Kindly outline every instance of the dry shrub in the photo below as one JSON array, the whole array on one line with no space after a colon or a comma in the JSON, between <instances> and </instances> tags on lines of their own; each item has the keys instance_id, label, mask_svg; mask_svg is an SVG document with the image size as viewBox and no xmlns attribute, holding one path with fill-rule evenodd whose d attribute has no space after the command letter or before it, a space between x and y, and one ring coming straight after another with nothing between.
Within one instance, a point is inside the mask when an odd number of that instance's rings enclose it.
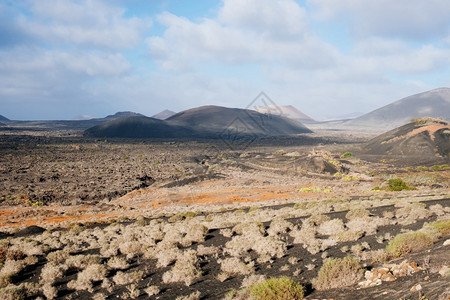
<instances>
[{"instance_id":1,"label":"dry shrub","mask_svg":"<svg viewBox=\"0 0 450 300\"><path fill-rule=\"evenodd\" d=\"M337 234L333 236L338 239L339 242L344 242L355 241L362 237L363 235L363 231L360 231L347 230L337 233Z\"/></svg>"},{"instance_id":2,"label":"dry shrub","mask_svg":"<svg viewBox=\"0 0 450 300\"><path fill-rule=\"evenodd\" d=\"M47 257L46 257L49 262L59 263L63 263L70 255L70 254L68 251L64 250L58 250L48 254Z\"/></svg>"},{"instance_id":3,"label":"dry shrub","mask_svg":"<svg viewBox=\"0 0 450 300\"><path fill-rule=\"evenodd\" d=\"M47 284L49 285L53 284L56 280L58 278L62 277L66 268L64 265L61 265L54 262L49 262L42 268L41 273L41 281L43 284Z\"/></svg>"},{"instance_id":4,"label":"dry shrub","mask_svg":"<svg viewBox=\"0 0 450 300\"><path fill-rule=\"evenodd\" d=\"M57 289L53 286L49 284L44 284L42 287L42 291L44 295L47 299L52 299L56 298L58 293Z\"/></svg>"},{"instance_id":5,"label":"dry shrub","mask_svg":"<svg viewBox=\"0 0 450 300\"><path fill-rule=\"evenodd\" d=\"M345 217L349 220L357 218L362 218L369 217L370 213L367 209L363 208L357 208L353 209L348 212L347 213Z\"/></svg>"},{"instance_id":6,"label":"dry shrub","mask_svg":"<svg viewBox=\"0 0 450 300\"><path fill-rule=\"evenodd\" d=\"M128 242L124 242L119 245L119 249L122 254L129 255L138 255L143 254L143 250L142 243L139 241L126 241Z\"/></svg>"},{"instance_id":7,"label":"dry shrub","mask_svg":"<svg viewBox=\"0 0 450 300\"><path fill-rule=\"evenodd\" d=\"M411 223L415 223L417 219L422 219L427 218L431 216L431 212L430 211L426 209L426 205L422 203L410 203L403 207L399 208L395 211L395 214L396 218L400 218L405 219ZM404 223L407 224L409 223Z\"/></svg>"},{"instance_id":8,"label":"dry shrub","mask_svg":"<svg viewBox=\"0 0 450 300\"><path fill-rule=\"evenodd\" d=\"M190 294L191 295L183 296L179 296L175 299L178 300L199 300L201 295L202 294L198 291L196 291Z\"/></svg>"},{"instance_id":9,"label":"dry shrub","mask_svg":"<svg viewBox=\"0 0 450 300\"><path fill-rule=\"evenodd\" d=\"M360 279L362 274L362 270L360 265L358 261L350 256L343 258L334 258L326 259L324 263L320 269L317 277L313 279L312 283L314 288L320 290L324 290L349 286L355 283Z\"/></svg>"},{"instance_id":10,"label":"dry shrub","mask_svg":"<svg viewBox=\"0 0 450 300\"><path fill-rule=\"evenodd\" d=\"M251 263L246 264L239 259L240 258L233 257L231 258L219 259L218 262L221 266L221 270L229 274L236 275L249 275L254 273L254 262L249 262Z\"/></svg>"},{"instance_id":11,"label":"dry shrub","mask_svg":"<svg viewBox=\"0 0 450 300\"><path fill-rule=\"evenodd\" d=\"M117 256L110 258L107 263L108 267L112 269L119 269L121 270L126 269L130 266L125 258Z\"/></svg>"},{"instance_id":12,"label":"dry shrub","mask_svg":"<svg viewBox=\"0 0 450 300\"><path fill-rule=\"evenodd\" d=\"M133 283L137 282L141 280L144 272L143 271L139 271L127 272L118 271L114 277L113 276L113 280L116 284L120 285L124 285Z\"/></svg>"},{"instance_id":13,"label":"dry shrub","mask_svg":"<svg viewBox=\"0 0 450 300\"><path fill-rule=\"evenodd\" d=\"M183 247L187 247L191 245L195 242L197 243L202 242L205 240L206 235L208 231L208 228L201 224L196 223L192 224L189 224L186 234L180 242L180 243Z\"/></svg>"},{"instance_id":14,"label":"dry shrub","mask_svg":"<svg viewBox=\"0 0 450 300\"><path fill-rule=\"evenodd\" d=\"M94 264L99 264L102 262L102 258L98 255L83 255L79 254L81 255L70 256L70 257L66 259L65 265L69 268L81 269L85 269L88 266Z\"/></svg>"},{"instance_id":15,"label":"dry shrub","mask_svg":"<svg viewBox=\"0 0 450 300\"><path fill-rule=\"evenodd\" d=\"M409 233L399 234L392 239L385 249L387 253L394 257L400 257L406 255L407 253L420 251L432 245L433 245L433 239L427 234L423 232L411 232Z\"/></svg>"},{"instance_id":16,"label":"dry shrub","mask_svg":"<svg viewBox=\"0 0 450 300\"><path fill-rule=\"evenodd\" d=\"M264 275L259 275L253 274L249 276L247 276L245 277L242 282L241 287L244 288L248 287L263 281L266 280L266 276Z\"/></svg>"},{"instance_id":17,"label":"dry shrub","mask_svg":"<svg viewBox=\"0 0 450 300\"><path fill-rule=\"evenodd\" d=\"M168 271L163 274L163 283L184 282L188 287L199 278L200 278L202 273L200 269L196 253L196 251L192 250L186 250L183 254L179 256L172 269Z\"/></svg>"},{"instance_id":18,"label":"dry shrub","mask_svg":"<svg viewBox=\"0 0 450 300\"><path fill-rule=\"evenodd\" d=\"M161 251L157 253L155 258L158 260L157 263L157 267L160 268L165 267L176 261L178 257L182 255L182 251L179 249L175 247L171 247L171 248Z\"/></svg>"},{"instance_id":19,"label":"dry shrub","mask_svg":"<svg viewBox=\"0 0 450 300\"><path fill-rule=\"evenodd\" d=\"M344 225L342 220L340 219L331 219L333 220L326 221L319 225L318 229L318 233L321 235L332 235L344 231Z\"/></svg>"},{"instance_id":20,"label":"dry shrub","mask_svg":"<svg viewBox=\"0 0 450 300\"><path fill-rule=\"evenodd\" d=\"M308 241L315 239L316 230L314 226L307 225L303 225L300 230L296 227L291 231L289 233L290 236L294 238L293 244L304 244L308 243Z\"/></svg>"},{"instance_id":21,"label":"dry shrub","mask_svg":"<svg viewBox=\"0 0 450 300\"><path fill-rule=\"evenodd\" d=\"M233 232L232 229L226 228L222 229L218 232L222 235L227 238L231 238L233 236Z\"/></svg>"},{"instance_id":22,"label":"dry shrub","mask_svg":"<svg viewBox=\"0 0 450 300\"><path fill-rule=\"evenodd\" d=\"M78 273L77 280L73 280L69 282L67 286L72 289L79 290L87 290L91 292L93 291L92 287L92 283L97 281L101 281L105 278L107 274L107 270L104 265L98 264L93 264L88 266L82 271Z\"/></svg>"},{"instance_id":23,"label":"dry shrub","mask_svg":"<svg viewBox=\"0 0 450 300\"><path fill-rule=\"evenodd\" d=\"M286 243L280 240L274 238L270 236L262 238L260 238L255 240L255 242L252 247L252 250L256 251L259 255L267 255L271 257L275 257L279 258L283 257L286 253L287 251L287 247Z\"/></svg>"},{"instance_id":24,"label":"dry shrub","mask_svg":"<svg viewBox=\"0 0 450 300\"><path fill-rule=\"evenodd\" d=\"M3 265L3 266L0 271L0 288L5 287L11 282L12 277L16 276L18 273L26 267L25 263L23 261L7 260L6 260Z\"/></svg>"},{"instance_id":25,"label":"dry shrub","mask_svg":"<svg viewBox=\"0 0 450 300\"><path fill-rule=\"evenodd\" d=\"M367 235L371 235L376 234L378 225L374 218L366 217L364 218L354 218L347 222L346 226L349 230L357 232L357 231L361 231L365 233Z\"/></svg>"},{"instance_id":26,"label":"dry shrub","mask_svg":"<svg viewBox=\"0 0 450 300\"><path fill-rule=\"evenodd\" d=\"M269 235L270 236L277 236L280 234L285 233L288 231L293 229L293 224L281 218L277 218L273 219L267 232Z\"/></svg>"},{"instance_id":27,"label":"dry shrub","mask_svg":"<svg viewBox=\"0 0 450 300\"><path fill-rule=\"evenodd\" d=\"M220 251L221 250L217 247L212 246L206 247L203 245L199 245L197 248L197 254L198 256L202 256L218 254Z\"/></svg>"},{"instance_id":28,"label":"dry shrub","mask_svg":"<svg viewBox=\"0 0 450 300\"><path fill-rule=\"evenodd\" d=\"M316 214L314 215L313 215L303 221L303 225L318 226L319 226L323 223L330 220L330 219L328 216L320 214Z\"/></svg>"},{"instance_id":29,"label":"dry shrub","mask_svg":"<svg viewBox=\"0 0 450 300\"><path fill-rule=\"evenodd\" d=\"M156 295L160 293L160 290L158 286L152 285L144 289L145 293L150 297L154 295Z\"/></svg>"},{"instance_id":30,"label":"dry shrub","mask_svg":"<svg viewBox=\"0 0 450 300\"><path fill-rule=\"evenodd\" d=\"M244 235L255 236L263 236L265 233L265 228L263 224L259 222L250 222L246 223L240 223L234 226L232 230L235 233L241 235L246 234Z\"/></svg>"}]
</instances>

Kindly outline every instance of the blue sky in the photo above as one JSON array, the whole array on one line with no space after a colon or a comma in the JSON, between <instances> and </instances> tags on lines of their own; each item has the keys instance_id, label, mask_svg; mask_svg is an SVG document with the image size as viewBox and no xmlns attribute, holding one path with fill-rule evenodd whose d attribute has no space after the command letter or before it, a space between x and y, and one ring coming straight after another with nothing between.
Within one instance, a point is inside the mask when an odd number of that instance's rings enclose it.
<instances>
[{"instance_id":1,"label":"blue sky","mask_svg":"<svg viewBox=\"0 0 450 300\"><path fill-rule=\"evenodd\" d=\"M294 106L314 118L322 120L355 112L368 112L406 96L439 87L450 86L450 3L446 0L376 0L224 0L202 1L180 0L114 0L106 1L84 0L36 0L10 1L0 0L0 114L12 119L69 119L81 115L100 117L119 111L130 110L150 116L166 109L177 111L208 104L245 108L262 90L277 104Z\"/></svg>"}]
</instances>

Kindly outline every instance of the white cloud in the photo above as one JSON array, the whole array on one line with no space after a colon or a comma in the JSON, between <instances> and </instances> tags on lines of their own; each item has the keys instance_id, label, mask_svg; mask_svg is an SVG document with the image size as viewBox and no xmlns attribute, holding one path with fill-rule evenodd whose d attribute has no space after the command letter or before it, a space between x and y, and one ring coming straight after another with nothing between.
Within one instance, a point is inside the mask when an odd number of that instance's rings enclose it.
<instances>
[{"instance_id":1,"label":"white cloud","mask_svg":"<svg viewBox=\"0 0 450 300\"><path fill-rule=\"evenodd\" d=\"M317 38L307 30L305 11L296 2L288 0L270 1L244 0L246 1L226 0L216 19L204 19L197 23L191 21L185 18L168 13L161 14L156 20L167 28L162 37L158 36L151 37L147 40L151 56L159 62L163 68L168 70L185 71L200 61L214 61L229 64L250 64L254 63L283 64L298 68L321 68L334 62L336 58L337 52L331 45Z\"/></svg>"},{"instance_id":2,"label":"white cloud","mask_svg":"<svg viewBox=\"0 0 450 300\"><path fill-rule=\"evenodd\" d=\"M224 0L218 18L220 22L229 26L243 30L248 30L272 39L283 38L297 38L303 34L307 27L306 11L294 1L290 0Z\"/></svg>"},{"instance_id":3,"label":"white cloud","mask_svg":"<svg viewBox=\"0 0 450 300\"><path fill-rule=\"evenodd\" d=\"M44 73L67 72L86 76L116 76L130 70L130 65L122 55L117 53L113 54L100 52L66 52L58 50L45 50L38 48L15 48L13 52L9 51L4 51L0 52L0 73L4 74L18 72L27 73L40 72Z\"/></svg>"},{"instance_id":4,"label":"white cloud","mask_svg":"<svg viewBox=\"0 0 450 300\"><path fill-rule=\"evenodd\" d=\"M446 0L432 0L428 1L418 0L378 0L374 1L358 0L307 0L317 10L319 18L327 20L342 19L352 24L352 31L360 37L365 37L369 35L403 38L414 40L426 40L448 34L450 29L450 3Z\"/></svg>"},{"instance_id":5,"label":"white cloud","mask_svg":"<svg viewBox=\"0 0 450 300\"><path fill-rule=\"evenodd\" d=\"M132 48L140 42L142 34L151 27L151 23L150 19L141 19L134 17L125 17L125 10L121 8L111 6L101 1L94 1L84 0L80 1L46 0L32 0L30 3L30 10L32 17L22 16L18 21L23 31L32 36L51 43L94 46L118 49L119 48Z\"/></svg>"}]
</instances>

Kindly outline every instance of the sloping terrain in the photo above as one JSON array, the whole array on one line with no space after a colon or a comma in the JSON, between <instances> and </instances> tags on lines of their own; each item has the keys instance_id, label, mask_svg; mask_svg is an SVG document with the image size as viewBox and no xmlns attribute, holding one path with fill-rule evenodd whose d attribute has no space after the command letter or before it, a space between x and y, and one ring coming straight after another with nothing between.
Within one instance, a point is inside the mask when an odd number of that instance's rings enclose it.
<instances>
[{"instance_id":1,"label":"sloping terrain","mask_svg":"<svg viewBox=\"0 0 450 300\"><path fill-rule=\"evenodd\" d=\"M334 134L334 141L309 135L288 137L269 137L256 141L243 151L218 148L220 141L158 142L154 141L66 138L47 139L40 137L0 136L0 188L5 194L0 196L0 299L32 299L39 297L58 299L169 299L192 295L189 299L248 299L249 289L264 278L286 276L302 286L307 299L381 299L390 298L441 299L449 288L448 265L450 214L449 186L450 170L447 166L413 169L393 167L387 164L366 162L348 152L349 143L335 144L344 138ZM326 266L337 260L354 264L354 269L339 268L328 274L330 280L318 281ZM415 188L399 191L374 189L384 185L393 177ZM390 250L401 233L417 239L396 251Z\"/></svg>"},{"instance_id":2,"label":"sloping terrain","mask_svg":"<svg viewBox=\"0 0 450 300\"><path fill-rule=\"evenodd\" d=\"M295 107L291 105L271 105L267 106L259 107L255 108L255 110L261 113L280 116L285 117L296 120L301 122L306 121L314 121L313 119L299 110Z\"/></svg>"},{"instance_id":3,"label":"sloping terrain","mask_svg":"<svg viewBox=\"0 0 450 300\"><path fill-rule=\"evenodd\" d=\"M176 114L176 112L169 110L166 109L152 116L152 118L163 120L164 120Z\"/></svg>"},{"instance_id":4,"label":"sloping terrain","mask_svg":"<svg viewBox=\"0 0 450 300\"><path fill-rule=\"evenodd\" d=\"M201 131L206 131L222 135L253 135L257 136L264 135L274 136L279 135L286 135L312 132L298 121L293 120L275 115L267 115L252 110L233 108L229 108L217 106L204 106L191 109L178 113L166 120L171 123L191 127Z\"/></svg>"},{"instance_id":5,"label":"sloping terrain","mask_svg":"<svg viewBox=\"0 0 450 300\"><path fill-rule=\"evenodd\" d=\"M450 157L450 123L438 119L426 118L418 118L407 124L383 134L369 141L364 147L366 153L376 155L395 155L408 156L431 157Z\"/></svg>"},{"instance_id":6,"label":"sloping terrain","mask_svg":"<svg viewBox=\"0 0 450 300\"><path fill-rule=\"evenodd\" d=\"M22 121L9 121L4 128L2 128L3 131L16 132L20 131L37 132L42 131L40 132L49 131L53 132L60 131L70 132L77 131L82 131L92 127L103 123L109 121L123 117L138 116L143 116L142 114L126 111L124 112L118 112L112 115L109 115L103 118L99 118L79 120L56 120Z\"/></svg>"},{"instance_id":7,"label":"sloping terrain","mask_svg":"<svg viewBox=\"0 0 450 300\"><path fill-rule=\"evenodd\" d=\"M414 118L427 117L441 118L450 122L450 88L439 88L433 90L421 93L404 98L352 120L347 121L344 125L347 127L354 128L363 127L367 129L371 128L376 129L380 128L386 130L392 129L408 122Z\"/></svg>"},{"instance_id":8,"label":"sloping terrain","mask_svg":"<svg viewBox=\"0 0 450 300\"><path fill-rule=\"evenodd\" d=\"M174 138L197 137L201 136L200 132L185 126L180 126L169 123L163 120L140 116L134 116L130 117L125 117L106 122L88 129L84 133L85 136L96 137L107 137L130 138Z\"/></svg>"},{"instance_id":9,"label":"sloping terrain","mask_svg":"<svg viewBox=\"0 0 450 300\"><path fill-rule=\"evenodd\" d=\"M10 120L2 115L0 115L0 121L7 121Z\"/></svg>"}]
</instances>

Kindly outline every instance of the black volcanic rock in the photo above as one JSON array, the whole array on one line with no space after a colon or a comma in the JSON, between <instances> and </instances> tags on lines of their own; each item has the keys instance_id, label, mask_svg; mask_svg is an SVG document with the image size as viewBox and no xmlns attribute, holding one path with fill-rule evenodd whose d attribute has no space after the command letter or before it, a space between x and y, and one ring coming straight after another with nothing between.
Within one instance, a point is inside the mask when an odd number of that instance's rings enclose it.
<instances>
[{"instance_id":1,"label":"black volcanic rock","mask_svg":"<svg viewBox=\"0 0 450 300\"><path fill-rule=\"evenodd\" d=\"M441 118L450 122L450 88L440 88L426 92L410 96L399 100L366 114L352 120L346 121L345 126L357 127L376 128L381 128L387 130L395 128L409 122L412 118L426 117Z\"/></svg>"},{"instance_id":2,"label":"black volcanic rock","mask_svg":"<svg viewBox=\"0 0 450 300\"><path fill-rule=\"evenodd\" d=\"M289 135L303 133L310 133L311 131L300 122L290 119L274 115L263 114L252 110L233 108L229 108L217 106L204 106L196 108L190 109L176 114L166 120L171 123L183 126L188 126L197 130L209 132L215 134L228 134L264 136Z\"/></svg>"},{"instance_id":3,"label":"black volcanic rock","mask_svg":"<svg viewBox=\"0 0 450 300\"><path fill-rule=\"evenodd\" d=\"M428 118L419 118L407 124L378 136L366 143L364 150L367 154L378 155L393 155L412 156L433 157L440 156L445 158L450 156L450 126L448 122L436 119Z\"/></svg>"},{"instance_id":4,"label":"black volcanic rock","mask_svg":"<svg viewBox=\"0 0 450 300\"><path fill-rule=\"evenodd\" d=\"M162 120L160 120L143 116L133 116L129 117L125 117L112 120L98 125L88 129L83 134L88 137L108 137L131 138L171 138L194 137L199 136L196 131L189 128L170 124Z\"/></svg>"},{"instance_id":5,"label":"black volcanic rock","mask_svg":"<svg viewBox=\"0 0 450 300\"><path fill-rule=\"evenodd\" d=\"M8 121L10 120L2 115L0 115L0 121Z\"/></svg>"}]
</instances>

